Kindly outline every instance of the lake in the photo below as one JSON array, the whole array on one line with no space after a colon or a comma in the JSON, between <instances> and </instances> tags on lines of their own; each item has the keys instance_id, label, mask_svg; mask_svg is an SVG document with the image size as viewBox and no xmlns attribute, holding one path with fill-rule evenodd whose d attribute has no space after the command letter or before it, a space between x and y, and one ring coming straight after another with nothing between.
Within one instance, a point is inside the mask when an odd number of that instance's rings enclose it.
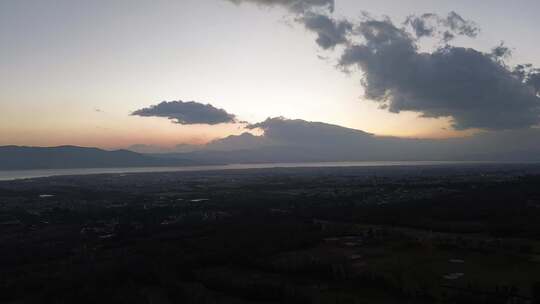
<instances>
[{"instance_id":1,"label":"lake","mask_svg":"<svg viewBox=\"0 0 540 304\"><path fill-rule=\"evenodd\" d=\"M366 167L389 166L426 166L449 165L472 164L487 164L493 162L463 161L368 161L363 162L317 162L295 163L269 163L247 164L212 165L202 166L164 167L138 167L116 168L89 168L67 169L49 169L27 170L0 170L0 181L32 178L56 176L71 175L83 175L117 173L136 173L159 172L203 171L224 170L253 169L274 168L291 168L314 167Z\"/></svg>"}]
</instances>

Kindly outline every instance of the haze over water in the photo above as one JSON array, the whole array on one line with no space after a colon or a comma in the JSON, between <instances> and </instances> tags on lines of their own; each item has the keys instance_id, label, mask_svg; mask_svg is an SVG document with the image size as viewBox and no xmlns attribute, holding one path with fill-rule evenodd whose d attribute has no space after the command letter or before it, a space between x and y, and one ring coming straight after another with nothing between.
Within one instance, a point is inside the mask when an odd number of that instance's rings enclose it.
<instances>
[{"instance_id":1,"label":"haze over water","mask_svg":"<svg viewBox=\"0 0 540 304\"><path fill-rule=\"evenodd\" d=\"M88 168L66 169L15 170L0 170L0 181L58 176L81 175L106 174L138 173L171 172L208 171L254 169L279 168L314 168L337 167L377 167L400 166L431 166L460 165L505 164L518 162L491 162L469 161L366 161L364 162L316 162L294 163L265 163L243 164L210 165L202 166L166 167L136 167L114 168Z\"/></svg>"}]
</instances>

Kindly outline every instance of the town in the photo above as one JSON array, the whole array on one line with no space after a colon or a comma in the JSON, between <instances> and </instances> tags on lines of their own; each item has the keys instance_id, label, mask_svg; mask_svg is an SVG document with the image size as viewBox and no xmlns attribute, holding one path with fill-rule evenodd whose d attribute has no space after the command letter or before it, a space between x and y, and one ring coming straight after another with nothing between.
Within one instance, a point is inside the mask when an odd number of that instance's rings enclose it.
<instances>
[{"instance_id":1,"label":"town","mask_svg":"<svg viewBox=\"0 0 540 304\"><path fill-rule=\"evenodd\" d=\"M217 171L64 176L0 182L0 302L9 303L416 303L540 303L540 177L536 165L472 166L458 167L294 168Z\"/></svg>"}]
</instances>

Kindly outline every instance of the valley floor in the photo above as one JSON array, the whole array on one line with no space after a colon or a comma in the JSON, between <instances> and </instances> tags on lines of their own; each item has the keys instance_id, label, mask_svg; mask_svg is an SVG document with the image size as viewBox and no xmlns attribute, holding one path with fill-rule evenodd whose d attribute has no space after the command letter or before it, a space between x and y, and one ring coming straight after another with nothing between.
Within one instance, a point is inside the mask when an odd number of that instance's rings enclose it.
<instances>
[{"instance_id":1,"label":"valley floor","mask_svg":"<svg viewBox=\"0 0 540 304\"><path fill-rule=\"evenodd\" d=\"M540 299L540 179L536 168L519 166L482 167L457 166L413 168L294 168L222 171L68 176L0 182L0 302L5 303L515 303L537 303Z\"/></svg>"}]
</instances>

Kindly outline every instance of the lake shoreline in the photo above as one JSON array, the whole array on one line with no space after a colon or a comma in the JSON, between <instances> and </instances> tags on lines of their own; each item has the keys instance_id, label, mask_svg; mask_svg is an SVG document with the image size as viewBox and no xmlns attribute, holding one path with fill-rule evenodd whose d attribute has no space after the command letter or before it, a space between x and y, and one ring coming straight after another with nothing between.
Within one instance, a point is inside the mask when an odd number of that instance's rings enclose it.
<instances>
[{"instance_id":1,"label":"lake shoreline","mask_svg":"<svg viewBox=\"0 0 540 304\"><path fill-rule=\"evenodd\" d=\"M159 173L189 172L208 171L245 170L283 168L321 168L344 167L405 167L448 166L465 166L476 165L480 166L493 165L531 165L540 164L540 162L507 162L485 161L362 161L358 162L316 162L294 163L253 163L218 165L186 166L168 167L130 167L108 168L89 168L55 169L0 170L0 181L10 181L26 179L54 177L57 176L73 176L90 175L113 174Z\"/></svg>"}]
</instances>

